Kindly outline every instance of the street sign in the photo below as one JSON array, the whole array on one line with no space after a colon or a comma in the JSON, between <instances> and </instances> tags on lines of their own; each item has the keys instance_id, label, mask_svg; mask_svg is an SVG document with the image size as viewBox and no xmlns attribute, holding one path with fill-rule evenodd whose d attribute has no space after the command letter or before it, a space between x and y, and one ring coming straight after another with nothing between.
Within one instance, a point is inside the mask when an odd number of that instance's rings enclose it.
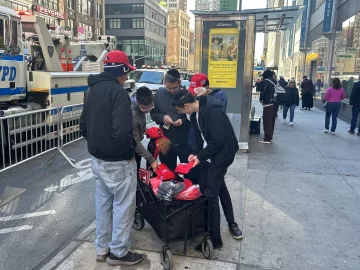
<instances>
[{"instance_id":1,"label":"street sign","mask_svg":"<svg viewBox=\"0 0 360 270\"><path fill-rule=\"evenodd\" d=\"M325 7L324 17L323 24L323 33L330 33L331 31L332 20L333 10L333 0L326 0Z\"/></svg>"}]
</instances>

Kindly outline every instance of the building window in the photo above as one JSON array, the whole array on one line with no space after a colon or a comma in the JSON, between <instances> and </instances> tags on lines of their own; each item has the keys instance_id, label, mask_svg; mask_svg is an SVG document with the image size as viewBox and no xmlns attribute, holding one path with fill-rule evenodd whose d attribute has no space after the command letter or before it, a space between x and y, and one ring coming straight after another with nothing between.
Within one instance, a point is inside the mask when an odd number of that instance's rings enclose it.
<instances>
[{"instance_id":1,"label":"building window","mask_svg":"<svg viewBox=\"0 0 360 270\"><path fill-rule=\"evenodd\" d=\"M166 37L166 29L156 24L151 21L147 20L144 21L146 21L145 25L146 29L160 36L165 37Z\"/></svg>"},{"instance_id":2,"label":"building window","mask_svg":"<svg viewBox=\"0 0 360 270\"><path fill-rule=\"evenodd\" d=\"M37 3L42 6L47 7L54 10L58 10L58 0L37 0Z\"/></svg>"},{"instance_id":3,"label":"building window","mask_svg":"<svg viewBox=\"0 0 360 270\"><path fill-rule=\"evenodd\" d=\"M102 5L96 4L96 18L98 19L102 19Z\"/></svg>"},{"instance_id":4,"label":"building window","mask_svg":"<svg viewBox=\"0 0 360 270\"><path fill-rule=\"evenodd\" d=\"M75 10L76 0L69 0L67 2L69 10L70 9Z\"/></svg>"},{"instance_id":5,"label":"building window","mask_svg":"<svg viewBox=\"0 0 360 270\"><path fill-rule=\"evenodd\" d=\"M144 14L144 5L142 4L109 4L105 6L105 14L108 15L128 14Z\"/></svg>"},{"instance_id":6,"label":"building window","mask_svg":"<svg viewBox=\"0 0 360 270\"><path fill-rule=\"evenodd\" d=\"M106 28L113 29L117 29L121 28L121 19L106 19Z\"/></svg>"},{"instance_id":7,"label":"building window","mask_svg":"<svg viewBox=\"0 0 360 270\"><path fill-rule=\"evenodd\" d=\"M144 19L133 19L133 27L131 28L136 29L143 29L144 27Z\"/></svg>"}]
</instances>

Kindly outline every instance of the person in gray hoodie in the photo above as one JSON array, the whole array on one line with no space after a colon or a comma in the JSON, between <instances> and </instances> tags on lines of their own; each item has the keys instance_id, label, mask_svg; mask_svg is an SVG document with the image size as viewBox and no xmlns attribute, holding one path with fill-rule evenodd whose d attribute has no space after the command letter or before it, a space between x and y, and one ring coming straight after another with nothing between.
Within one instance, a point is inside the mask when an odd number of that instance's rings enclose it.
<instances>
[{"instance_id":1,"label":"person in gray hoodie","mask_svg":"<svg viewBox=\"0 0 360 270\"><path fill-rule=\"evenodd\" d=\"M136 94L133 99L131 107L132 111L133 119L133 135L135 147L135 157L137 164L137 171L139 171L142 157L143 159L144 157L148 164L150 164L154 171L155 171L158 166L158 162L148 150L143 146L142 141L144 137L146 126L146 113L149 113L153 108L153 97L152 93L150 89L146 87L140 87L136 92Z\"/></svg>"}]
</instances>

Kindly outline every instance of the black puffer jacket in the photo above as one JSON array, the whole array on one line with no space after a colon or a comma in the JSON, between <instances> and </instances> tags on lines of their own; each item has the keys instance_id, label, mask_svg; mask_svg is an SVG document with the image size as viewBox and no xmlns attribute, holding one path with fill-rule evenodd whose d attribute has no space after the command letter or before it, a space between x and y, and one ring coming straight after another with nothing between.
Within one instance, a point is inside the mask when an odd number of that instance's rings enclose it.
<instances>
[{"instance_id":1,"label":"black puffer jacket","mask_svg":"<svg viewBox=\"0 0 360 270\"><path fill-rule=\"evenodd\" d=\"M97 158L106 161L119 161L130 160L134 157L133 130L131 104L129 96L113 75L106 72L96 75L89 75L88 82L90 88L86 95L83 109L80 121L80 130L82 135L87 141L89 154Z\"/></svg>"},{"instance_id":2,"label":"black puffer jacket","mask_svg":"<svg viewBox=\"0 0 360 270\"><path fill-rule=\"evenodd\" d=\"M283 104L286 105L294 105L299 106L299 92L297 88L292 88L288 86L288 87L285 88L287 99L288 100L287 104Z\"/></svg>"},{"instance_id":3,"label":"black puffer jacket","mask_svg":"<svg viewBox=\"0 0 360 270\"><path fill-rule=\"evenodd\" d=\"M360 108L360 81L355 83L354 83L351 95L349 104L354 106L356 108Z\"/></svg>"},{"instance_id":4,"label":"black puffer jacket","mask_svg":"<svg viewBox=\"0 0 360 270\"><path fill-rule=\"evenodd\" d=\"M190 117L192 126L194 127L196 143L194 145L193 154L197 155L198 158L202 163L209 159L211 160L212 171L215 175L221 172L229 166L231 165L239 148L237 139L231 123L220 101L217 100L211 96L201 96L198 98L200 107L198 121L195 112ZM203 149L204 142L201 135L202 133L206 141L207 146Z\"/></svg>"}]
</instances>

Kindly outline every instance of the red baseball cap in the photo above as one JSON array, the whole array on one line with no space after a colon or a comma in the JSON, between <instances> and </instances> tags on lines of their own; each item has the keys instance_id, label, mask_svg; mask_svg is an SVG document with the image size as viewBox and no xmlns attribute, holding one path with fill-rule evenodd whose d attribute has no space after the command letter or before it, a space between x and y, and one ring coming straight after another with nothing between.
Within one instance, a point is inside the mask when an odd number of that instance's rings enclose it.
<instances>
[{"instance_id":1,"label":"red baseball cap","mask_svg":"<svg viewBox=\"0 0 360 270\"><path fill-rule=\"evenodd\" d=\"M158 178L162 179L162 181L172 180L176 178L174 173L164 164L160 164L156 171L156 174Z\"/></svg>"},{"instance_id":2,"label":"red baseball cap","mask_svg":"<svg viewBox=\"0 0 360 270\"><path fill-rule=\"evenodd\" d=\"M208 76L204 74L198 73L200 74L197 74L193 75L191 80L190 85L188 90L195 96L195 92L194 89L196 88L203 87L205 83L208 78Z\"/></svg>"},{"instance_id":3,"label":"red baseball cap","mask_svg":"<svg viewBox=\"0 0 360 270\"><path fill-rule=\"evenodd\" d=\"M128 57L125 52L118 50L114 50L110 52L109 52L106 57L104 61L105 66L109 66L108 67L112 66L125 65L132 71L136 70L136 68L130 64Z\"/></svg>"},{"instance_id":4,"label":"red baseball cap","mask_svg":"<svg viewBox=\"0 0 360 270\"><path fill-rule=\"evenodd\" d=\"M151 127L146 130L146 134L150 139L154 139L161 138L168 139L163 135L163 131L158 127Z\"/></svg>"},{"instance_id":5,"label":"red baseball cap","mask_svg":"<svg viewBox=\"0 0 360 270\"><path fill-rule=\"evenodd\" d=\"M194 167L194 163L196 162L193 161L191 162L186 164L186 163L179 164L176 168L175 171L175 173L180 174L188 174L193 167Z\"/></svg>"}]
</instances>

